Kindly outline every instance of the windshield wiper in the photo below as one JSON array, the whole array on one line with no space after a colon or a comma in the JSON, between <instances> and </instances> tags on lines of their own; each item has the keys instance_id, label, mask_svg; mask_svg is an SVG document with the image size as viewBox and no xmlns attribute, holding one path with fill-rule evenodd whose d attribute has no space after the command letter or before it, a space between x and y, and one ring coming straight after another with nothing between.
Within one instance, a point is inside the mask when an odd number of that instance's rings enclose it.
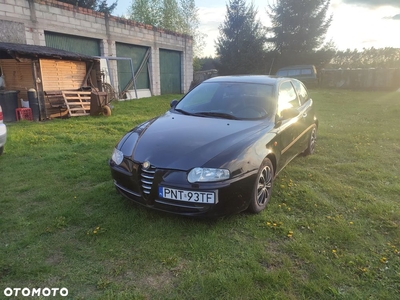
<instances>
[{"instance_id":1,"label":"windshield wiper","mask_svg":"<svg viewBox=\"0 0 400 300\"><path fill-rule=\"evenodd\" d=\"M181 113L185 115L192 115L192 114L184 110L178 108L178 109L175 108L174 110Z\"/></svg>"},{"instance_id":2,"label":"windshield wiper","mask_svg":"<svg viewBox=\"0 0 400 300\"><path fill-rule=\"evenodd\" d=\"M213 117L220 117L220 118L236 120L239 119L235 116L227 113L219 112L199 112L192 115L204 117L210 116Z\"/></svg>"}]
</instances>

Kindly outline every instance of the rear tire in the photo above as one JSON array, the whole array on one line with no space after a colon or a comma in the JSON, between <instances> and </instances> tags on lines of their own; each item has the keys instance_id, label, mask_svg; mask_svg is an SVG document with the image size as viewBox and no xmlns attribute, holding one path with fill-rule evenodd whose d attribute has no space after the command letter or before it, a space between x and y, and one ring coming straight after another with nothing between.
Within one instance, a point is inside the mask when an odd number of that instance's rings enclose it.
<instances>
[{"instance_id":1,"label":"rear tire","mask_svg":"<svg viewBox=\"0 0 400 300\"><path fill-rule=\"evenodd\" d=\"M305 156L306 155L310 155L314 154L316 145L317 133L317 129L315 125L312 130L309 138L308 145L307 149L303 152Z\"/></svg>"},{"instance_id":2,"label":"rear tire","mask_svg":"<svg viewBox=\"0 0 400 300\"><path fill-rule=\"evenodd\" d=\"M4 146L0 147L0 155L2 155L4 150Z\"/></svg>"},{"instance_id":3,"label":"rear tire","mask_svg":"<svg viewBox=\"0 0 400 300\"><path fill-rule=\"evenodd\" d=\"M265 158L259 169L256 181L253 190L251 201L247 210L252 213L259 213L264 210L269 201L271 197L273 183L274 177L274 170L272 162L269 158Z\"/></svg>"}]
</instances>

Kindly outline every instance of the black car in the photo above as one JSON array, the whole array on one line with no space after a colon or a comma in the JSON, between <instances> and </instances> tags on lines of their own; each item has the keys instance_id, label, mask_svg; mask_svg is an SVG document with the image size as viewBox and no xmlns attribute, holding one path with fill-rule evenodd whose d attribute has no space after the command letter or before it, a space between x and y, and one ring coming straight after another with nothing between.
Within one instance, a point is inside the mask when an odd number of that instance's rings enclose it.
<instances>
[{"instance_id":1,"label":"black car","mask_svg":"<svg viewBox=\"0 0 400 300\"><path fill-rule=\"evenodd\" d=\"M205 81L188 93L179 101L173 100L169 111L134 128L121 139L114 150L109 164L116 189L123 195L137 203L153 209L189 216L217 216L236 213L247 210L256 214L265 208L270 198L274 179L284 166L301 153L310 154L314 153L318 123L314 110L313 102L303 84L295 79L252 75L250 76L237 76L215 77Z\"/></svg>"}]
</instances>

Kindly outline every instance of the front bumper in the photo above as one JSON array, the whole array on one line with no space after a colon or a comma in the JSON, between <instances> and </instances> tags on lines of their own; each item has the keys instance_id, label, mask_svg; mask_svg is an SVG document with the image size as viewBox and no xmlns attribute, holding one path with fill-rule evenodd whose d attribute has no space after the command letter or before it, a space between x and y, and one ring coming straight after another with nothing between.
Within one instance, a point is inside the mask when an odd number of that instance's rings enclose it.
<instances>
[{"instance_id":1,"label":"front bumper","mask_svg":"<svg viewBox=\"0 0 400 300\"><path fill-rule=\"evenodd\" d=\"M237 213L244 210L248 207L254 185L256 178L257 170L242 176L220 182L191 184L186 180L187 171L159 169L152 166L150 172L155 175L150 180L148 175L149 171L143 170L141 164L130 161L125 158L122 164L118 166L110 159L109 164L114 184L118 192L134 202L152 209L158 210L181 215L194 216L214 217ZM217 191L218 197L218 203L214 204L186 202L162 198L158 194L158 186L160 186L184 190L201 191Z\"/></svg>"}]
</instances>

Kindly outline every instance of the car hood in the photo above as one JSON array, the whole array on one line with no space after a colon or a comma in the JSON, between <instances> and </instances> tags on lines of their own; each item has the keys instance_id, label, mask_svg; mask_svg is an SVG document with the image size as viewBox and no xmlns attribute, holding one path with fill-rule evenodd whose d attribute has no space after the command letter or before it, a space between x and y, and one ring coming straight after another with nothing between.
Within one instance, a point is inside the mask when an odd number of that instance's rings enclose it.
<instances>
[{"instance_id":1,"label":"car hood","mask_svg":"<svg viewBox=\"0 0 400 300\"><path fill-rule=\"evenodd\" d=\"M256 120L252 121L244 120L230 120L218 118L212 118L191 116L183 115L171 112L168 112L161 116L136 127L130 134L122 140L119 146L125 155L130 155L134 161L139 162L149 161L154 166L158 168L166 168L182 170L188 170L194 167L204 166L210 160L228 148L250 137L261 129L273 125L265 120Z\"/></svg>"}]
</instances>

